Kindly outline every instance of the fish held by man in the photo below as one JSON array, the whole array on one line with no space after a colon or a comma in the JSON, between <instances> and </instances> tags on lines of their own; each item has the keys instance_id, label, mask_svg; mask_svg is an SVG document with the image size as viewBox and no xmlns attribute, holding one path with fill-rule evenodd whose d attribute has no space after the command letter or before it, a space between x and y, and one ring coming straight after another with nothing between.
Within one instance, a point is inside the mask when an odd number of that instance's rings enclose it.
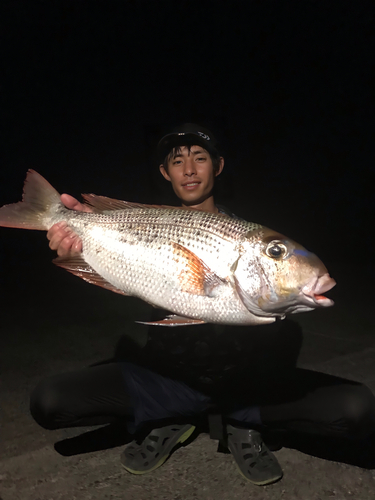
<instances>
[{"instance_id":1,"label":"fish held by man","mask_svg":"<svg viewBox=\"0 0 375 500\"><path fill-rule=\"evenodd\" d=\"M24 186L23 201L0 207L0 226L40 230L47 230L55 223L63 221L82 239L82 255L57 259L53 262L89 282L122 294L137 297L157 307L169 310L173 315L153 324L172 326L205 323L251 325L271 323L285 315L333 305L333 301L323 295L335 285L323 263L299 244L272 230L257 224L235 219L228 216L190 209L137 204L94 195L83 195L85 202L92 206L93 214L67 209L61 202L59 193L37 172L29 169Z\"/></svg>"}]
</instances>

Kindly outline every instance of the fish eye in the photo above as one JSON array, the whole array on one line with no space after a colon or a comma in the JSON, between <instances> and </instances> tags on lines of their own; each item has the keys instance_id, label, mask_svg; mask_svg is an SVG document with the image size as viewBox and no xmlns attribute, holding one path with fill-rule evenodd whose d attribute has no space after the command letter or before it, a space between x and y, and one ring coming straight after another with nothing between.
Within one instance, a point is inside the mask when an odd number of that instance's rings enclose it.
<instances>
[{"instance_id":1,"label":"fish eye","mask_svg":"<svg viewBox=\"0 0 375 500\"><path fill-rule=\"evenodd\" d=\"M287 249L285 245L279 241L278 240L274 240L269 243L266 249L266 255L274 259L278 260L283 258L287 253Z\"/></svg>"}]
</instances>

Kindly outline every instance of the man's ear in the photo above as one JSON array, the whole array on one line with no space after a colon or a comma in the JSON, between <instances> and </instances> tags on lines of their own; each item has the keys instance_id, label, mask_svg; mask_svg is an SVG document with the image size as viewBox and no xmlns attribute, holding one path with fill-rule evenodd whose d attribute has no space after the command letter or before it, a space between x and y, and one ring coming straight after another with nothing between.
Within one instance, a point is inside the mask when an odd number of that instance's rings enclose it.
<instances>
[{"instance_id":1,"label":"man's ear","mask_svg":"<svg viewBox=\"0 0 375 500\"><path fill-rule=\"evenodd\" d=\"M159 169L164 178L168 181L172 181L171 180L168 174L163 165L162 163L159 167Z\"/></svg>"},{"instance_id":2,"label":"man's ear","mask_svg":"<svg viewBox=\"0 0 375 500\"><path fill-rule=\"evenodd\" d=\"M224 167L224 158L222 157L220 157L220 161L218 170L216 171L215 176L221 175L220 174L222 171Z\"/></svg>"}]
</instances>

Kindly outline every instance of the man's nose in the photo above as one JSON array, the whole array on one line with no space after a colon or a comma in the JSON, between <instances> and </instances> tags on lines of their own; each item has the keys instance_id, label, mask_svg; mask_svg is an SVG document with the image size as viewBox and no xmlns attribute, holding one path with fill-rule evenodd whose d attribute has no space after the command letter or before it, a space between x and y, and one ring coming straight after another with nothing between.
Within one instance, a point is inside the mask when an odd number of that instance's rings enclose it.
<instances>
[{"instance_id":1,"label":"man's nose","mask_svg":"<svg viewBox=\"0 0 375 500\"><path fill-rule=\"evenodd\" d=\"M185 167L184 174L190 176L195 174L196 172L195 164L193 160L189 158L188 159L185 163Z\"/></svg>"}]
</instances>

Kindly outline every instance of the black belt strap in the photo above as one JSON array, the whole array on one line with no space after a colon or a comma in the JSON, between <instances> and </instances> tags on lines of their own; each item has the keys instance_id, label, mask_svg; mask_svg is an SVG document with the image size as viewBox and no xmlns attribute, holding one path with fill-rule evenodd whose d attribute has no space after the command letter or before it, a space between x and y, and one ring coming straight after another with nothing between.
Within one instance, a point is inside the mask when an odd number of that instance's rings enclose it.
<instances>
[{"instance_id":1,"label":"black belt strap","mask_svg":"<svg viewBox=\"0 0 375 500\"><path fill-rule=\"evenodd\" d=\"M209 434L211 439L219 440L219 441L224 439L224 427L223 422L222 415L218 413L210 413L208 416L209 430Z\"/></svg>"},{"instance_id":2,"label":"black belt strap","mask_svg":"<svg viewBox=\"0 0 375 500\"><path fill-rule=\"evenodd\" d=\"M229 453L227 445L227 438L223 422L222 414L218 413L208 413L209 434L211 439L218 440L218 447L217 451L223 453Z\"/></svg>"}]
</instances>

